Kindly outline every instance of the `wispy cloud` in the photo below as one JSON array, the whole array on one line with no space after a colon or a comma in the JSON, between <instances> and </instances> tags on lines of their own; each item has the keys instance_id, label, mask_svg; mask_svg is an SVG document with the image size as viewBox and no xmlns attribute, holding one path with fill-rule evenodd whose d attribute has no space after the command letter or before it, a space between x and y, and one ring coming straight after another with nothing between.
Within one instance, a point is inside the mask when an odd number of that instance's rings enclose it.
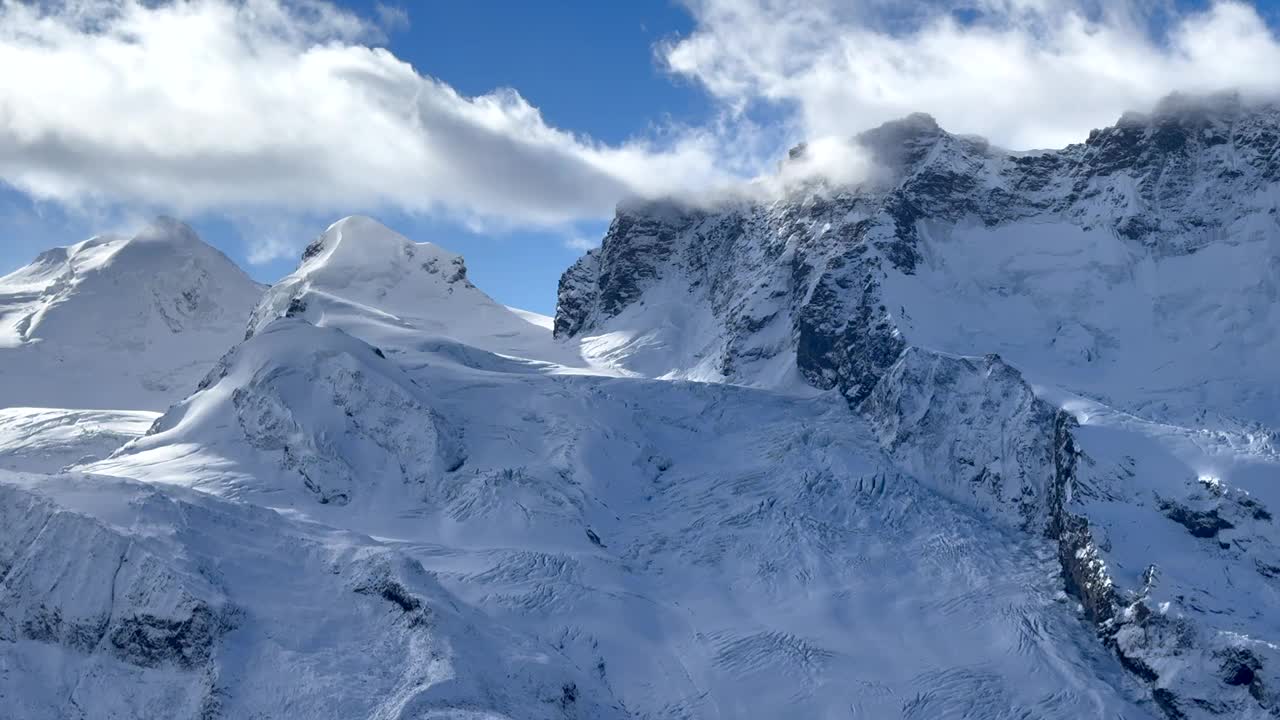
<instances>
[{"instance_id":1,"label":"wispy cloud","mask_svg":"<svg viewBox=\"0 0 1280 720\"><path fill-rule=\"evenodd\" d=\"M375 6L375 11L381 26L390 32L407 30L411 24L408 12L402 6L378 2Z\"/></svg>"}]
</instances>

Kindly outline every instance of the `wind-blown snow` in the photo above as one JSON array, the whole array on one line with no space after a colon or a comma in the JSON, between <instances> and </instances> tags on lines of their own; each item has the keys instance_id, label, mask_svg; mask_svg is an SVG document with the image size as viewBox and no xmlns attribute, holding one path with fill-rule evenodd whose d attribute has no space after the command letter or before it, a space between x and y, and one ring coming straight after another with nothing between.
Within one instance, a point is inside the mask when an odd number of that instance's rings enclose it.
<instances>
[{"instance_id":1,"label":"wind-blown snow","mask_svg":"<svg viewBox=\"0 0 1280 720\"><path fill-rule=\"evenodd\" d=\"M549 332L553 330L554 324L554 319L553 317L514 307L507 306L507 309L528 322Z\"/></svg>"}]
</instances>

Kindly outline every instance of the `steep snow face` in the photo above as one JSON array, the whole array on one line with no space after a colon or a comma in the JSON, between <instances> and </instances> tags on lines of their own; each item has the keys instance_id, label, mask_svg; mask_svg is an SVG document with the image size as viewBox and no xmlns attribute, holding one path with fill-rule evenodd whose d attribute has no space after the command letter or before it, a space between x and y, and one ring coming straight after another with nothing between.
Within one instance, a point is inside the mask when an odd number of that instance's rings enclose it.
<instances>
[{"instance_id":1,"label":"steep snow face","mask_svg":"<svg viewBox=\"0 0 1280 720\"><path fill-rule=\"evenodd\" d=\"M964 353L997 352L1044 383L1073 390L1157 418L1192 423L1205 412L1280 425L1280 398L1276 366L1265 359L1280 351L1280 226L1272 214L1245 215L1210 244L1190 252L1170 252L1137 244L1115 233L1061 222L1019 222L993 228L972 225L934 228L921 233L921 262L914 274L885 280L885 303L905 313L897 322L904 336L923 345Z\"/></svg>"},{"instance_id":2,"label":"steep snow face","mask_svg":"<svg viewBox=\"0 0 1280 720\"><path fill-rule=\"evenodd\" d=\"M125 410L161 410L190 392L215 359L242 335L243 324L263 290L226 257L200 240L188 226L162 218L132 238L103 236L46 252L26 267L0 279L0 406L64 407Z\"/></svg>"},{"instance_id":3,"label":"steep snow face","mask_svg":"<svg viewBox=\"0 0 1280 720\"><path fill-rule=\"evenodd\" d=\"M7 716L42 720L119 717L144 719L281 717L340 718L471 717L501 719L626 718L597 676L581 669L556 648L510 630L461 605L420 564L394 548L355 535L290 521L271 511L172 488L161 489L107 477L17 475L0 471L0 698Z\"/></svg>"},{"instance_id":4,"label":"steep snow face","mask_svg":"<svg viewBox=\"0 0 1280 720\"><path fill-rule=\"evenodd\" d=\"M429 243L414 243L370 218L357 216L335 222L305 250L298 270L271 288L253 313L248 332L255 333L280 316L301 317L317 325L339 327L374 344L409 346L428 338L448 339L500 354L580 366L578 355L554 342L547 328L496 302L467 280L464 259Z\"/></svg>"},{"instance_id":5,"label":"steep snow face","mask_svg":"<svg viewBox=\"0 0 1280 720\"><path fill-rule=\"evenodd\" d=\"M1280 702L1280 618L1274 610L1280 602L1280 537L1273 515L1280 506L1280 455L1275 434L1197 429L1147 421L1081 398L1064 401L1081 424L1073 436L1081 454L1067 511L1088 519L1090 536L1082 551L1097 560L1096 578L1102 581L1094 594L1104 637L1135 672L1153 682L1156 700L1169 716L1273 717Z\"/></svg>"}]
</instances>

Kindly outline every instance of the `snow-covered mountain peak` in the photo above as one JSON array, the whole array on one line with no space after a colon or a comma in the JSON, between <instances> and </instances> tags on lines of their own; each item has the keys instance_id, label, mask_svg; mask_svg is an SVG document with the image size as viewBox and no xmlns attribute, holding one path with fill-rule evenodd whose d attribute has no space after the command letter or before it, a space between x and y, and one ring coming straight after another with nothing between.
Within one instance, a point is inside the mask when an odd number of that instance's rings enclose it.
<instances>
[{"instance_id":1,"label":"snow-covered mountain peak","mask_svg":"<svg viewBox=\"0 0 1280 720\"><path fill-rule=\"evenodd\" d=\"M468 280L465 259L434 244L414 242L373 219L354 215L333 224L304 250L298 269L269 289L251 316L247 335L253 336L279 317L300 317L318 326L335 327L387 351L413 352L426 338L433 342L444 338L505 355L577 365L577 354L555 343L547 329L502 306Z\"/></svg>"},{"instance_id":2,"label":"snow-covered mountain peak","mask_svg":"<svg viewBox=\"0 0 1280 720\"><path fill-rule=\"evenodd\" d=\"M221 352L237 337L236 326L241 326L262 289L233 262L213 247L203 242L187 224L161 217L133 236L104 235L42 253L33 263L0 279L0 393L6 406L77 407L160 410L189 391ZM116 378L115 382L100 382L103 373ZM44 382L31 382L32 372Z\"/></svg>"},{"instance_id":3,"label":"snow-covered mountain peak","mask_svg":"<svg viewBox=\"0 0 1280 720\"><path fill-rule=\"evenodd\" d=\"M362 307L370 313L403 318L410 318L443 310L438 306L459 292L475 303L494 302L467 282L465 263L461 257L430 243L415 243L375 220L364 216L350 216L333 223L304 250L298 269L273 287L256 310L250 325L250 334L258 331L277 317L298 314L304 310L310 296Z\"/></svg>"},{"instance_id":4,"label":"snow-covered mountain peak","mask_svg":"<svg viewBox=\"0 0 1280 720\"><path fill-rule=\"evenodd\" d=\"M441 264L455 268L457 272L445 279L455 281L465 278L465 267L460 257L430 243L415 243L370 217L357 215L346 217L334 223L305 249L297 274L305 274L331 281L341 278L350 278L352 284L384 278L389 274L403 275L396 272L397 266L415 262L422 264Z\"/></svg>"},{"instance_id":5,"label":"snow-covered mountain peak","mask_svg":"<svg viewBox=\"0 0 1280 720\"><path fill-rule=\"evenodd\" d=\"M911 172L919 164L933 159L941 148L955 153L981 155L990 147L986 140L981 138L954 135L944 130L931 115L923 113L914 113L901 119L887 122L875 128L862 132L855 138L855 142L870 153L879 169L888 171L890 178L900 179L902 174Z\"/></svg>"},{"instance_id":6,"label":"snow-covered mountain peak","mask_svg":"<svg viewBox=\"0 0 1280 720\"><path fill-rule=\"evenodd\" d=\"M120 234L97 235L69 246L52 248L41 253L28 265L0 278L0 292L43 291L56 282L70 285L96 281L104 275L109 283L125 276L145 272L173 273L181 268L173 267L175 260L197 257L206 262L236 267L218 251L204 243L188 225L169 218L159 217L132 236Z\"/></svg>"},{"instance_id":7,"label":"snow-covered mountain peak","mask_svg":"<svg viewBox=\"0 0 1280 720\"><path fill-rule=\"evenodd\" d=\"M194 269L212 272L229 279L244 275L243 271L222 253L203 241L189 225L170 218L160 216L133 235L112 234L98 235L77 243L44 251L30 264L0 279L0 291L10 294L26 291L48 296L72 288L87 289L97 284L116 284L135 276L153 274L177 276Z\"/></svg>"},{"instance_id":8,"label":"snow-covered mountain peak","mask_svg":"<svg viewBox=\"0 0 1280 720\"><path fill-rule=\"evenodd\" d=\"M0 467L87 472L91 476L0 476L0 703L34 719L74 716L89 707L123 717L482 717L506 718L1011 717L1205 720L1274 718L1280 703L1279 533L1280 421L1280 263L1276 113L1228 98L1220 104L1174 99L1061 150L1009 153L914 114L858 137L885 171L864 182L800 182L783 194L742 196L715 207L666 200L623 203L604 241L563 275L553 341L545 319L501 306L468 281L461 257L360 216L337 221L306 249L297 270L264 294L243 341L227 337L207 358L228 350L192 394L163 413L10 409L0 413ZM105 236L47 253L3 283L38 312L12 321L18 350L56 355L0 355L0 369L28 382L85 356L69 379L116 380L177 354L206 323L204 289L174 324L147 324L217 259L184 225L163 219L135 238ZM817 141L791 161L843 158ZM138 347L108 349L141 327ZM84 315L103 328L67 324Z\"/></svg>"},{"instance_id":9,"label":"snow-covered mountain peak","mask_svg":"<svg viewBox=\"0 0 1280 720\"><path fill-rule=\"evenodd\" d=\"M836 334L864 344L879 336L886 355L873 364L886 368L902 340L970 356L998 352L1035 379L1139 399L1178 387L1188 395L1186 406L1265 415L1272 370L1264 363L1244 362L1252 382L1232 382L1204 370L1224 347L1238 347L1235 357L1261 358L1280 341L1273 324L1256 320L1274 314L1280 188L1280 114L1273 105L1226 100L1170 101L1142 121L1130 119L1061 150L1009 155L976 139L947 134L923 114L885 125L862 136L900 165L888 182L838 189L823 188L770 203L747 203L675 215L620 212L600 247L584 256L562 277L555 330L560 337L628 339L608 345L613 363L652 370L660 361L666 374L766 385L788 376L778 370L789 352L809 380L826 387L840 377L867 390L849 363L832 355ZM875 353L837 353L867 363ZM1168 362L1149 349L1168 346Z\"/></svg>"}]
</instances>

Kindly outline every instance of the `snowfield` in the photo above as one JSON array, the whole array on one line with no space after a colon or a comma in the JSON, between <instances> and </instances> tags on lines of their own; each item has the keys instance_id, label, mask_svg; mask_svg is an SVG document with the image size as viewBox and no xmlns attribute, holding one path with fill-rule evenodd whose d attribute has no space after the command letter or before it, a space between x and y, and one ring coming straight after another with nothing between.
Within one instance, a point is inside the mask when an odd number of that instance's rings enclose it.
<instances>
[{"instance_id":1,"label":"snowfield","mask_svg":"<svg viewBox=\"0 0 1280 720\"><path fill-rule=\"evenodd\" d=\"M860 188L807 187L780 201L695 209L668 202L623 207L603 243L564 273L555 319L502 306L468 281L462 258L358 216L336 222L307 247L297 271L263 291L181 225L165 220L133 240L97 239L48 253L0 285L0 588L0 706L24 718L778 718L1270 718L1280 713L1280 400L1275 391L1280 112L1219 99L1212 109L1173 103L1150 116L1131 116L1062 151L1012 155L914 116L861 136L888 173Z\"/></svg>"},{"instance_id":2,"label":"snowfield","mask_svg":"<svg viewBox=\"0 0 1280 720\"><path fill-rule=\"evenodd\" d=\"M5 408L0 411L0 469L33 472L56 472L73 464L103 459L127 442L145 434L160 413L143 411L113 411L36 408Z\"/></svg>"}]
</instances>

